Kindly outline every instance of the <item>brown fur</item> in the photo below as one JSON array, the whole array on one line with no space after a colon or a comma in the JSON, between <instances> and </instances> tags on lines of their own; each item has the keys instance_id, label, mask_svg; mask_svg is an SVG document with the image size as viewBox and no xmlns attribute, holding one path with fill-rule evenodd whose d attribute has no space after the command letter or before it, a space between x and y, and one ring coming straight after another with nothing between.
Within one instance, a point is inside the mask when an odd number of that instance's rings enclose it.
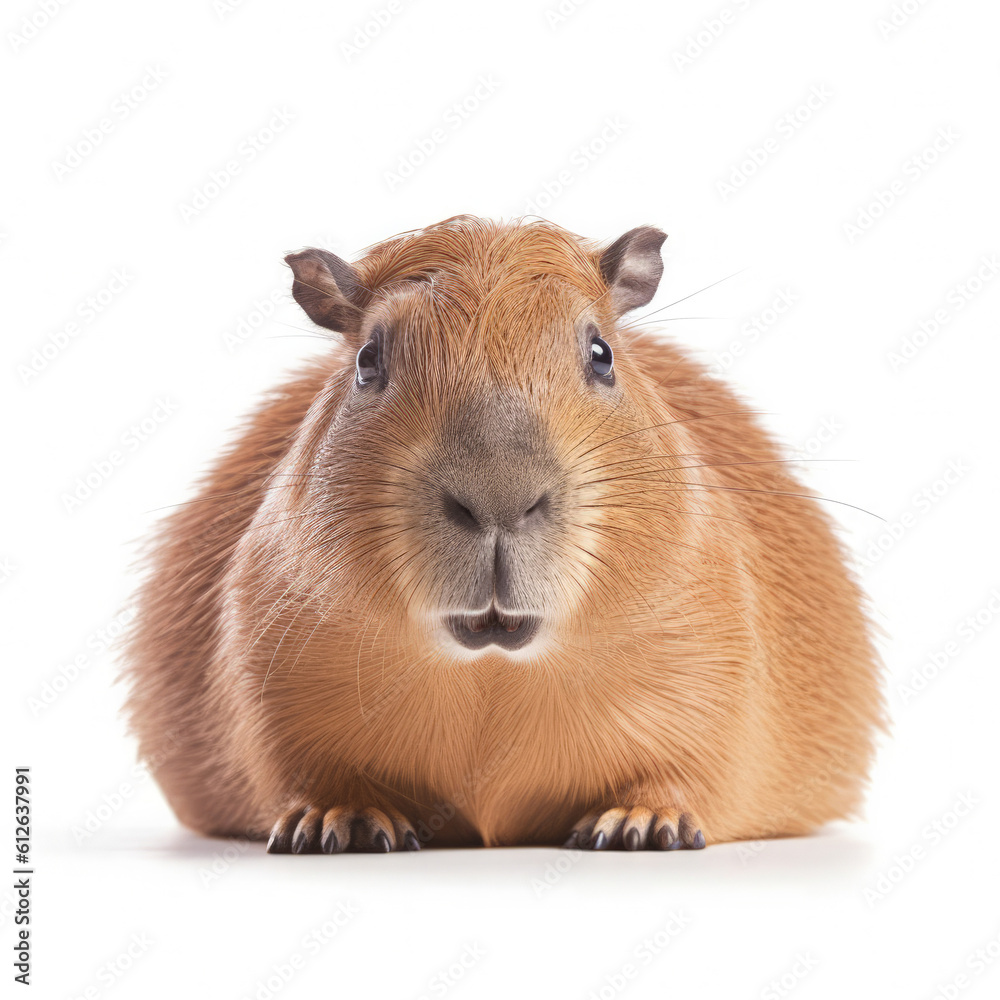
<instances>
[{"instance_id":1,"label":"brown fur","mask_svg":"<svg viewBox=\"0 0 1000 1000\"><path fill-rule=\"evenodd\" d=\"M611 316L597 249L549 223L503 225L464 218L376 246L354 267L361 280L355 303L369 315L390 316L404 332L392 344L398 378L375 402L353 403L354 356L367 334L350 331L263 403L202 483L199 498L168 516L152 552L127 668L131 725L180 821L206 834L265 834L284 811L304 805L396 808L441 844L559 843L588 811L620 806L696 815L708 842L803 833L856 811L881 715L876 663L859 594L826 514L793 477L777 448L736 396L680 350ZM531 431L561 471L559 526L545 546L545 580L537 584L551 630L540 647L512 657L492 646L475 656L450 655L425 626L453 572L436 561L432 473L442 455L459 456L468 428L491 427L515 412L530 415ZM615 350L616 386L607 391L580 378L573 323L585 312ZM500 442L484 475L515 483L524 470Z\"/></svg>"}]
</instances>

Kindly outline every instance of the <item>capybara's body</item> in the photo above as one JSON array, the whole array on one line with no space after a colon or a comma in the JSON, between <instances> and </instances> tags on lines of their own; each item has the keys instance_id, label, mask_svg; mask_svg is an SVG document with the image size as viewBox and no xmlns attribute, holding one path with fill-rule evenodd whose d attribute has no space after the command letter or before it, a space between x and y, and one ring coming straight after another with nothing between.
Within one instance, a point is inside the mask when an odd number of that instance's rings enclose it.
<instances>
[{"instance_id":1,"label":"capybara's body","mask_svg":"<svg viewBox=\"0 0 1000 1000\"><path fill-rule=\"evenodd\" d=\"M169 515L153 550L129 654L130 715L141 749L182 823L207 834L267 836L274 851L384 850L429 845L577 844L582 847L666 848L806 832L857 808L881 717L878 671L860 598L828 519L739 398L677 348L620 322L626 311L650 301L662 269L658 231L635 229L603 252L549 223L498 224L464 217L380 244L353 267L320 250L291 255L295 297L314 321L335 331L328 351L263 402L202 484L200 496Z\"/></svg>"}]
</instances>

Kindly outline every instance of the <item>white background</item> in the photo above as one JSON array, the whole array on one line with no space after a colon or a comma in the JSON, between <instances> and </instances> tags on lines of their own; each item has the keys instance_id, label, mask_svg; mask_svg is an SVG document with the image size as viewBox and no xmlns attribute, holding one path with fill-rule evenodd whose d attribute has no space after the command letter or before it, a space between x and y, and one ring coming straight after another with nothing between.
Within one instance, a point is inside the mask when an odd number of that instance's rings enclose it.
<instances>
[{"instance_id":1,"label":"white background","mask_svg":"<svg viewBox=\"0 0 1000 1000\"><path fill-rule=\"evenodd\" d=\"M1 88L6 100L2 197L4 508L2 541L8 767L31 764L34 800L33 995L47 997L333 997L342 995L492 997L994 997L1000 987L996 768L1000 576L996 524L998 273L997 109L999 8L987 0L848 2L663 3L590 0L553 17L556 0L513 0L490 7L453 0L400 0L378 26L375 0L153 4L75 0L47 18L44 3L5 5ZM735 272L739 275L659 314L663 328L729 377L804 464L806 482L849 506L828 505L844 527L881 625L893 730L873 779L865 821L802 840L713 847L701 853L569 856L558 850L428 851L393 856L279 857L198 838L180 829L126 739L106 636L129 601L135 545L163 509L180 502L261 391L321 344L287 296L286 251L319 244L349 258L374 241L463 212L508 218L535 211L585 236L609 241L639 223L661 225L670 235L657 309ZM12 954L12 893L0 890L5 956ZM342 902L356 912L331 938L332 918ZM794 303L780 318L766 309L782 297ZM767 327L753 342L746 332L755 316ZM464 953L470 968L443 980ZM89 475L92 495L73 502Z\"/></svg>"}]
</instances>

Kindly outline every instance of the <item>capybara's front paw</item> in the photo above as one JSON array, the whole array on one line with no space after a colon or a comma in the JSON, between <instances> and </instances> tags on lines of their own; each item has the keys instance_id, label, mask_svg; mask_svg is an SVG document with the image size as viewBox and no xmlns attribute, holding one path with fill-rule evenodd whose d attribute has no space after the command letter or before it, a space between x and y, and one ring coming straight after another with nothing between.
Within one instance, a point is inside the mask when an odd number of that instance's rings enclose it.
<instances>
[{"instance_id":1,"label":"capybara's front paw","mask_svg":"<svg viewBox=\"0 0 1000 1000\"><path fill-rule=\"evenodd\" d=\"M395 850L417 851L421 848L412 824L394 809L363 808L359 809L345 806L327 807L308 805L291 809L281 816L273 826L267 846L267 853L296 853L387 852Z\"/></svg>"},{"instance_id":2,"label":"capybara's front paw","mask_svg":"<svg viewBox=\"0 0 1000 1000\"><path fill-rule=\"evenodd\" d=\"M659 850L700 849L706 847L706 839L700 823L692 813L671 808L662 808L655 811L643 805L596 810L587 815L574 827L564 847L591 850L617 849L622 850Z\"/></svg>"}]
</instances>

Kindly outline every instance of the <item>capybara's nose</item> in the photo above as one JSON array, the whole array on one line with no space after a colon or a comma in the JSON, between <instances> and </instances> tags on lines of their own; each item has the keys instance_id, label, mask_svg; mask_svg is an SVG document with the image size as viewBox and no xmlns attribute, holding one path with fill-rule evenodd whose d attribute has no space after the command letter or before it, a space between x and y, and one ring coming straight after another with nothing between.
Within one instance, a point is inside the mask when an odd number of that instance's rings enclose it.
<instances>
[{"instance_id":1,"label":"capybara's nose","mask_svg":"<svg viewBox=\"0 0 1000 1000\"><path fill-rule=\"evenodd\" d=\"M510 484L500 484L497 489L478 494L446 490L442 490L442 508L447 521L465 530L487 533L497 530L517 532L543 526L549 520L552 510L552 499L549 493L509 489Z\"/></svg>"}]
</instances>

